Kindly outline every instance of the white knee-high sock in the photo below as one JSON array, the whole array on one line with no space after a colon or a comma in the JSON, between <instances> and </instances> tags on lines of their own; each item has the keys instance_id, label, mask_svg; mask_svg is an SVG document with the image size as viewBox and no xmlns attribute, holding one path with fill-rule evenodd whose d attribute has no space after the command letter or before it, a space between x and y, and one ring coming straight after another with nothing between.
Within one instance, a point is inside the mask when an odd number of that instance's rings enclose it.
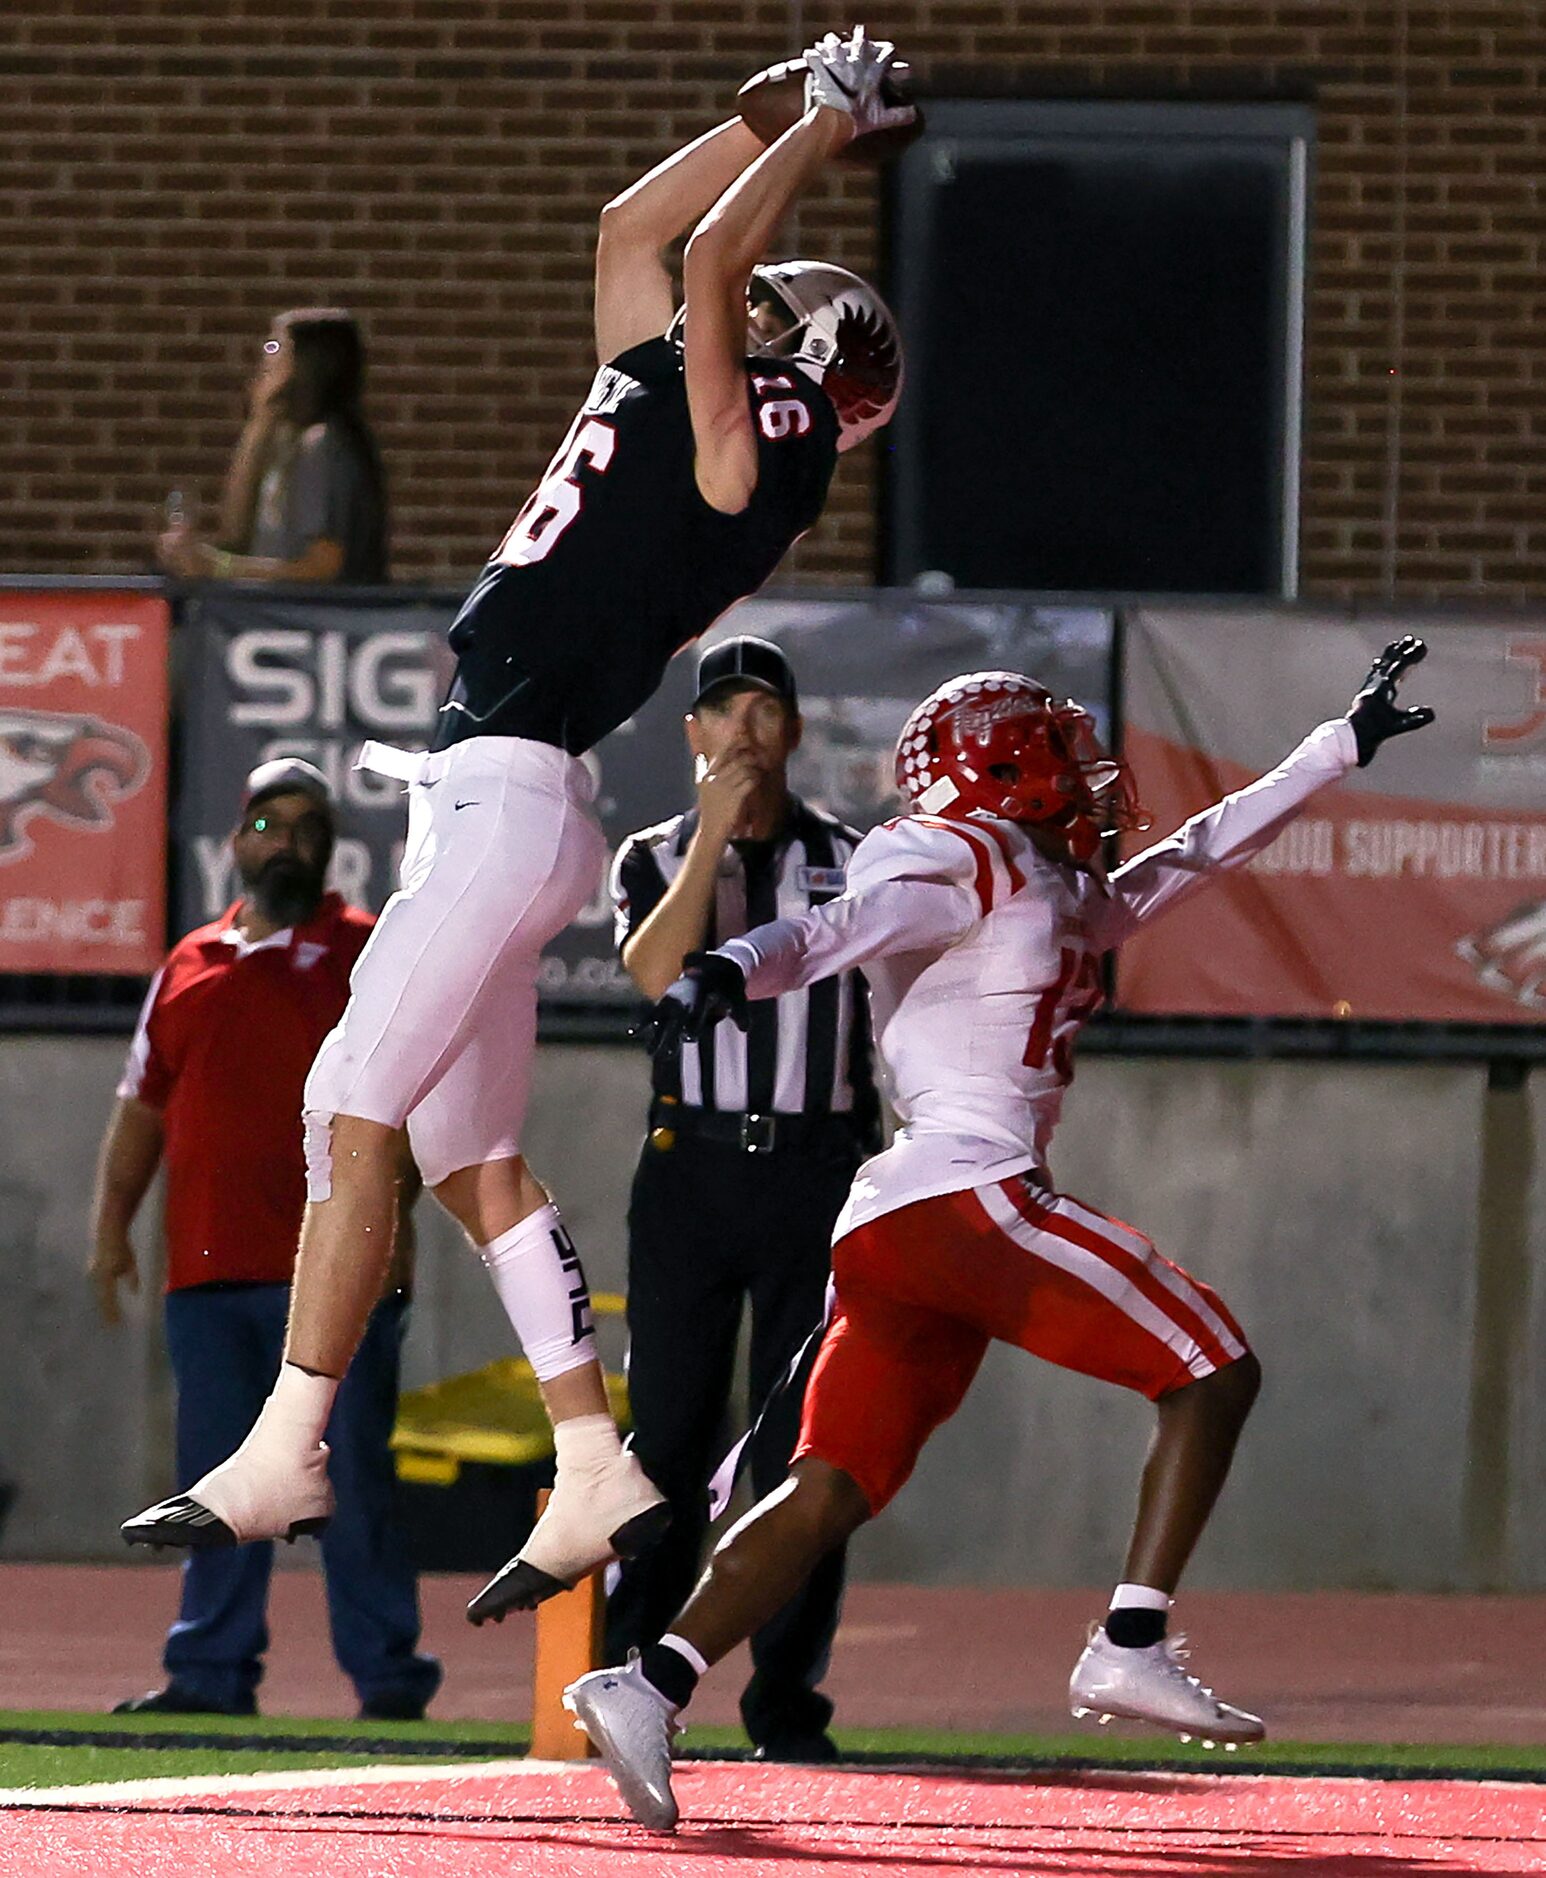
<instances>
[{"instance_id":1,"label":"white knee-high sock","mask_svg":"<svg viewBox=\"0 0 1546 1878\"><path fill-rule=\"evenodd\" d=\"M589 1293L582 1265L555 1206L545 1205L479 1250L511 1325L538 1380L545 1381L597 1359Z\"/></svg>"}]
</instances>

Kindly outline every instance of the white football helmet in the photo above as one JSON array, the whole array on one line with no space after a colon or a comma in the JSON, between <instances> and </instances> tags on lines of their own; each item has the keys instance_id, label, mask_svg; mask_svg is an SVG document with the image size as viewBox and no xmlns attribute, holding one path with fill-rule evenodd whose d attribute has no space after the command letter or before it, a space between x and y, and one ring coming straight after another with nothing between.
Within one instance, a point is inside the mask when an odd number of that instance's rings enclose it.
<instances>
[{"instance_id":1,"label":"white football helmet","mask_svg":"<svg viewBox=\"0 0 1546 1878\"><path fill-rule=\"evenodd\" d=\"M792 323L785 332L754 347L754 354L797 360L820 382L834 404L840 423L839 450L846 451L888 422L896 406L904 377L901 339L894 316L879 295L862 278L836 265L800 259L754 267L749 281L749 295L772 297L788 314Z\"/></svg>"}]
</instances>

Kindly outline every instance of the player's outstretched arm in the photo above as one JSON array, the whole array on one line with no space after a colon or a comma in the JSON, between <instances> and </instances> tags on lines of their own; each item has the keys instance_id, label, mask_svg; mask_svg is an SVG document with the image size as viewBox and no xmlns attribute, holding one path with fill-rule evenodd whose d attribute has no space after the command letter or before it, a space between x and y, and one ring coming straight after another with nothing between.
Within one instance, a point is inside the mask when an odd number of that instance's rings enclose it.
<instances>
[{"instance_id":1,"label":"player's outstretched arm","mask_svg":"<svg viewBox=\"0 0 1546 1878\"><path fill-rule=\"evenodd\" d=\"M760 260L786 210L815 177L826 160L853 137L853 120L846 112L812 103L800 120L755 160L713 205L688 242L683 267L685 311L684 364L700 491L713 508L738 514L749 502L757 481L757 447L747 395L747 284L752 267Z\"/></svg>"},{"instance_id":2,"label":"player's outstretched arm","mask_svg":"<svg viewBox=\"0 0 1546 1878\"><path fill-rule=\"evenodd\" d=\"M595 326L598 362L605 363L635 345L666 332L674 313L673 288L663 254L670 244L697 222L763 149L762 143L737 116L686 145L606 204L601 213L596 253Z\"/></svg>"},{"instance_id":3,"label":"player's outstretched arm","mask_svg":"<svg viewBox=\"0 0 1546 1878\"><path fill-rule=\"evenodd\" d=\"M1316 727L1274 770L1189 819L1176 833L1135 857L1112 875L1109 914L1097 942L1108 948L1215 876L1261 853L1300 812L1317 790L1368 763L1383 740L1432 724L1436 713L1428 707L1404 709L1396 704L1396 688L1405 672L1427 655L1425 643L1409 635L1385 647L1345 715Z\"/></svg>"}]
</instances>

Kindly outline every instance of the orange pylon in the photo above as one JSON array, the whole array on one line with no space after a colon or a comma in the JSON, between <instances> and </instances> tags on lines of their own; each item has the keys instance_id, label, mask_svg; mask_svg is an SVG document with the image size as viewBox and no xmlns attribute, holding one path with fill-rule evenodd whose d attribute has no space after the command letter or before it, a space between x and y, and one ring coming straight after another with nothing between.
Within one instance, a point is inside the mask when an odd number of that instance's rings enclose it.
<instances>
[{"instance_id":1,"label":"orange pylon","mask_svg":"<svg viewBox=\"0 0 1546 1878\"><path fill-rule=\"evenodd\" d=\"M605 1595L601 1569L581 1580L573 1589L550 1598L537 1607L530 1757L558 1761L588 1758L596 1753L587 1736L575 1727L573 1717L562 1705L562 1692L569 1683L601 1665ZM544 1491L537 1496L539 1517L548 1497Z\"/></svg>"}]
</instances>

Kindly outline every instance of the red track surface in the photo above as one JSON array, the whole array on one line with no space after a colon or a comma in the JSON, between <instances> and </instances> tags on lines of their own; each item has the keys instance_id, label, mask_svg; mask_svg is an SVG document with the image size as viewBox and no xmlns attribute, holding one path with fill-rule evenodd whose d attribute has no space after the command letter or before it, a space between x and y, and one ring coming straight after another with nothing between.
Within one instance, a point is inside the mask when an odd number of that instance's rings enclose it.
<instances>
[{"instance_id":1,"label":"red track surface","mask_svg":"<svg viewBox=\"0 0 1546 1878\"><path fill-rule=\"evenodd\" d=\"M1371 1782L1139 1775L1049 1780L996 1775L872 1773L689 1764L677 1776L686 1823L674 1839L656 1838L622 1823L611 1784L594 1768L493 1777L471 1774L358 1786L340 1784L0 1813L0 1873L38 1878L167 1878L218 1873L219 1878L515 1878L671 1878L773 1878L934 1878L944 1870L1041 1878L1404 1878L1427 1873L1499 1874L1546 1871L1546 1789L1448 1782L1394 1785Z\"/></svg>"},{"instance_id":2,"label":"red track surface","mask_svg":"<svg viewBox=\"0 0 1546 1878\"><path fill-rule=\"evenodd\" d=\"M1178 1627L1190 1633L1202 1673L1230 1699L1267 1716L1274 1741L1537 1743L1546 1739L1546 1598L1188 1592L1178 1608ZM1105 1592L858 1584L850 1586L827 1687L836 1700L838 1726L1067 1733L1067 1674ZM99 1711L160 1681L159 1656L164 1629L177 1606L175 1565L59 1566L5 1562L0 1567L0 1708ZM428 1577L422 1581L426 1645L446 1661L446 1682L431 1717L525 1721L530 1709L532 1628L529 1621L472 1629L462 1615L477 1578ZM354 1696L331 1661L320 1581L314 1569L278 1572L269 1609L274 1645L260 1702L268 1715L347 1716L354 1712ZM740 1653L712 1671L692 1711L698 1725L734 1725L747 1666Z\"/></svg>"}]
</instances>

